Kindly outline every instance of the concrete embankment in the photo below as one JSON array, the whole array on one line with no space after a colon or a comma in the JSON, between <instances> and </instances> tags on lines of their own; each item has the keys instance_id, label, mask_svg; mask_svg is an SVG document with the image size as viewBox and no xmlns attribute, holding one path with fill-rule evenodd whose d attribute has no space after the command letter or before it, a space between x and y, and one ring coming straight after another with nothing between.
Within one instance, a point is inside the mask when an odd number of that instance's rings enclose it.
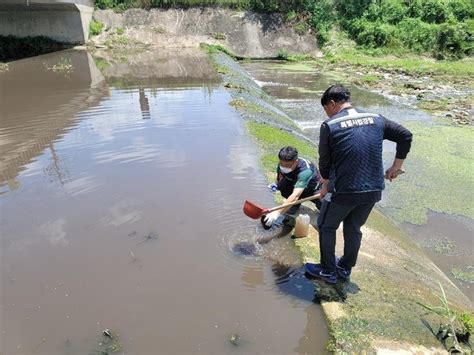
<instances>
[{"instance_id":1,"label":"concrete embankment","mask_svg":"<svg viewBox=\"0 0 474 355\"><path fill-rule=\"evenodd\" d=\"M93 0L60 0L56 1L48 0L2 0L0 3L0 35L7 36L11 35L20 38L27 37L44 36L59 42L70 43L83 43L87 41L89 33L89 24L92 17L94 3Z\"/></svg>"},{"instance_id":2,"label":"concrete embankment","mask_svg":"<svg viewBox=\"0 0 474 355\"><path fill-rule=\"evenodd\" d=\"M110 37L118 31L126 39L140 42L155 47L169 48L176 47L197 47L201 43L221 44L239 56L257 58L276 57L280 53L295 54L305 54L316 57L321 55L314 33L310 29L304 33L297 33L291 25L285 22L283 16L278 14L257 14L249 12L238 12L227 9L201 8L184 9L171 9L167 10L157 9L147 10L133 9L120 13L115 13L111 10L96 10L93 15L96 20L104 24L106 31L92 40L103 45Z\"/></svg>"},{"instance_id":3,"label":"concrete embankment","mask_svg":"<svg viewBox=\"0 0 474 355\"><path fill-rule=\"evenodd\" d=\"M363 230L364 236L358 264L353 273L351 282L330 286L314 280L316 296L320 299L333 338L328 347L332 351L346 353L389 352L395 350L407 353L447 353L445 349L435 336L440 324L449 322L428 310L422 305L439 307L443 303L438 297L444 289L451 311L472 313L472 305L469 300L408 236L404 234L388 219L375 210ZM225 85L234 97L231 103L241 114L260 149L263 168L270 182L275 161L268 163L276 154L278 148L286 144L298 145L299 150L314 151L313 146L305 140L301 131L293 126L291 121L281 108L266 94L259 87L241 67L227 56L220 53L213 56L218 71L222 74ZM311 227L310 236L294 240L300 250L304 262L317 262L319 258L318 233ZM339 229L337 255L342 254L343 238ZM317 214L314 210L311 217L313 224Z\"/></svg>"}]
</instances>

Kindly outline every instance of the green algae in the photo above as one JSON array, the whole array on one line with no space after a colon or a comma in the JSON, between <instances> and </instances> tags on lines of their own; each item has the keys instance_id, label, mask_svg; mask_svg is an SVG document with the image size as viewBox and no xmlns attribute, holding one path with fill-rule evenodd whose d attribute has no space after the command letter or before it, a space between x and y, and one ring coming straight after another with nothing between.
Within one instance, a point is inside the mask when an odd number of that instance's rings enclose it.
<instances>
[{"instance_id":1,"label":"green algae","mask_svg":"<svg viewBox=\"0 0 474 355\"><path fill-rule=\"evenodd\" d=\"M440 254L447 255L455 255L455 251L457 250L457 246L456 245L450 238L444 236L438 235L440 236L435 236L431 238L429 238L422 243L422 245L429 249L430 249Z\"/></svg>"},{"instance_id":2,"label":"green algae","mask_svg":"<svg viewBox=\"0 0 474 355\"><path fill-rule=\"evenodd\" d=\"M303 94L315 94L320 95L324 92L321 90L313 90L301 87L290 87L287 89L291 90L296 91Z\"/></svg>"},{"instance_id":3,"label":"green algae","mask_svg":"<svg viewBox=\"0 0 474 355\"><path fill-rule=\"evenodd\" d=\"M470 127L460 127L444 125L431 125L413 121L404 125L411 130L414 136L412 147L404 166L406 173L392 183L387 183L387 194L390 205L384 207L396 221L417 224L426 224L428 211L458 215L474 219L474 206L471 202L474 197L474 181L472 173L474 169L474 152L472 144L474 137L474 129Z\"/></svg>"},{"instance_id":4,"label":"green algae","mask_svg":"<svg viewBox=\"0 0 474 355\"><path fill-rule=\"evenodd\" d=\"M465 268L463 268L455 267L450 270L452 274L455 278L464 282L470 283L474 283L474 267L470 266L469 266Z\"/></svg>"},{"instance_id":5,"label":"green algae","mask_svg":"<svg viewBox=\"0 0 474 355\"><path fill-rule=\"evenodd\" d=\"M305 262L309 262L316 263L320 262L320 255L319 248L313 243L311 243L311 239L309 238L298 238L294 240L295 246L299 249L300 253L304 256Z\"/></svg>"},{"instance_id":6,"label":"green algae","mask_svg":"<svg viewBox=\"0 0 474 355\"><path fill-rule=\"evenodd\" d=\"M352 353L360 353L369 351L375 353L374 349L371 349L370 340L363 334L366 334L367 321L356 317L352 317L350 318L344 318L333 322L330 333L332 338L327 345L327 350L337 353L348 351Z\"/></svg>"},{"instance_id":7,"label":"green algae","mask_svg":"<svg viewBox=\"0 0 474 355\"><path fill-rule=\"evenodd\" d=\"M304 72L313 73L315 72L315 68L309 64L308 64L301 62L285 62L287 63L276 64L272 66L274 69L286 71L291 72Z\"/></svg>"}]
</instances>

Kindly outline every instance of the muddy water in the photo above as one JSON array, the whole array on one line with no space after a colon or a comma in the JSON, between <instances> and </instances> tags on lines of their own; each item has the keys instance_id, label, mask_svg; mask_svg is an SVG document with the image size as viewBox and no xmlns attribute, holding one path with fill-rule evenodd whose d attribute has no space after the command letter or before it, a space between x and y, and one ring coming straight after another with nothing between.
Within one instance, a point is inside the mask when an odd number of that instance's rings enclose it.
<instances>
[{"instance_id":1,"label":"muddy water","mask_svg":"<svg viewBox=\"0 0 474 355\"><path fill-rule=\"evenodd\" d=\"M326 88L339 81L328 73L318 73L309 66L301 65L286 65L279 62L251 62L242 64L265 91L277 98L277 101L300 127L307 136L317 141L319 136L319 127L326 116L320 104L320 98ZM461 281L453 277L452 268L458 268L471 272L474 264L474 249L472 239L474 224L473 220L440 213L430 213L426 224L419 226L404 223L400 226L411 235L433 260L470 299L474 301L474 293L471 283ZM431 124L435 124L428 114L388 99L378 94L372 93L352 85L351 90L353 102L358 106L372 112L377 112L395 121L403 123L408 120L421 121ZM395 150L395 143L384 141L384 151L385 166L392 163ZM391 206L386 193L379 206L383 211L390 216L390 212L385 207ZM391 186L387 184L387 191ZM439 193L438 190L431 193Z\"/></svg>"},{"instance_id":2,"label":"muddy water","mask_svg":"<svg viewBox=\"0 0 474 355\"><path fill-rule=\"evenodd\" d=\"M104 77L86 52L73 51L52 54L11 63L9 72L1 74L0 161L1 242L0 353L7 354L89 354L105 350L107 339L101 332L108 328L117 339L122 354L223 354L242 353L299 354L324 352L328 334L320 307L313 303L314 289L302 274L298 257L288 236L280 230L265 231L241 212L244 199L250 198L270 206L272 199L258 165L255 148L244 131L241 120L228 104L230 98L216 77L189 75L202 67L212 68L205 58L198 58L190 64L174 55L154 61L158 71L146 80L127 75L126 81L114 76L113 65L106 68L111 77ZM49 70L64 58L74 70ZM232 334L239 334L238 347L228 340ZM261 238L272 239L267 244L255 243ZM121 61L121 71L127 71L127 61Z\"/></svg>"}]
</instances>

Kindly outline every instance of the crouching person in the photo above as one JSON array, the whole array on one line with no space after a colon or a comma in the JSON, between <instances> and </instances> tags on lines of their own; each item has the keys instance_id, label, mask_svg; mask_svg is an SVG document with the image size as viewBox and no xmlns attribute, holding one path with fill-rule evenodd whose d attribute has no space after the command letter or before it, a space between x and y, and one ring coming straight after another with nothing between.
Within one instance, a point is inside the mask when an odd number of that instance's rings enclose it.
<instances>
[{"instance_id":1,"label":"crouching person","mask_svg":"<svg viewBox=\"0 0 474 355\"><path fill-rule=\"evenodd\" d=\"M289 146L281 148L278 155L279 160L279 164L277 168L277 177L275 185L285 199L284 203L290 203L306 197L315 195L321 187L321 177L315 165L307 159L298 157L298 152L296 148ZM284 225L292 219L290 216L295 214L302 204L298 204L293 206L274 211L268 214L264 218L264 222L267 227L271 227L275 223L281 220ZM313 200L319 210L321 206L319 199Z\"/></svg>"}]
</instances>

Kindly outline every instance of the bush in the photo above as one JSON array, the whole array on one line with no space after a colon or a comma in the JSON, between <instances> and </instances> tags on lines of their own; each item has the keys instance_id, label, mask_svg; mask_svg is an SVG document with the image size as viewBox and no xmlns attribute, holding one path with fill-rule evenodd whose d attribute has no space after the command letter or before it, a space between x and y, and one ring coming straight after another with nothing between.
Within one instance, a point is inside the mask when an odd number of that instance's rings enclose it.
<instances>
[{"instance_id":1,"label":"bush","mask_svg":"<svg viewBox=\"0 0 474 355\"><path fill-rule=\"evenodd\" d=\"M372 0L334 0L334 6L339 15L341 19L345 19L349 20L358 18L362 17L362 16L372 3Z\"/></svg>"},{"instance_id":2,"label":"bush","mask_svg":"<svg viewBox=\"0 0 474 355\"><path fill-rule=\"evenodd\" d=\"M104 27L104 24L100 22L93 19L90 21L89 32L90 36L94 36L99 35L102 31Z\"/></svg>"},{"instance_id":3,"label":"bush","mask_svg":"<svg viewBox=\"0 0 474 355\"><path fill-rule=\"evenodd\" d=\"M288 60L289 58L289 53L284 49L279 49L277 53L276 58L282 60Z\"/></svg>"},{"instance_id":4,"label":"bush","mask_svg":"<svg viewBox=\"0 0 474 355\"><path fill-rule=\"evenodd\" d=\"M370 22L364 19L360 19L352 22L351 29L357 43L358 44L370 48L393 45L395 41L394 31L395 33L395 27L391 25L379 22Z\"/></svg>"},{"instance_id":5,"label":"bush","mask_svg":"<svg viewBox=\"0 0 474 355\"><path fill-rule=\"evenodd\" d=\"M472 1L468 0L451 0L448 4L448 6L453 16L459 21L463 21L470 18L474 17L474 6L472 5Z\"/></svg>"},{"instance_id":6,"label":"bush","mask_svg":"<svg viewBox=\"0 0 474 355\"><path fill-rule=\"evenodd\" d=\"M369 7L364 17L370 21L374 22L376 21L380 21L384 23L395 24L403 20L406 16L408 10L407 6L403 4L400 0L385 0L379 3L377 2L372 3Z\"/></svg>"},{"instance_id":7,"label":"bush","mask_svg":"<svg viewBox=\"0 0 474 355\"><path fill-rule=\"evenodd\" d=\"M444 23L439 26L435 53L438 58L460 58L466 55L471 55L473 52L473 34L468 32L467 24L453 21Z\"/></svg>"},{"instance_id":8,"label":"bush","mask_svg":"<svg viewBox=\"0 0 474 355\"><path fill-rule=\"evenodd\" d=\"M316 29L317 33L317 37L319 45L322 46L329 40L329 33L333 25L336 20L336 15L333 9L332 2L329 0L321 0L317 2L313 2L312 6L308 9L311 15L310 22L311 26Z\"/></svg>"},{"instance_id":9,"label":"bush","mask_svg":"<svg viewBox=\"0 0 474 355\"><path fill-rule=\"evenodd\" d=\"M449 9L446 4L444 0L423 0L421 7L421 18L424 22L431 23L436 23L440 24L448 20L450 13Z\"/></svg>"},{"instance_id":10,"label":"bush","mask_svg":"<svg viewBox=\"0 0 474 355\"><path fill-rule=\"evenodd\" d=\"M404 46L418 53L427 52L431 52L435 46L437 42L438 30L437 25L425 23L418 18L406 18L397 25L396 30L396 36Z\"/></svg>"}]
</instances>

